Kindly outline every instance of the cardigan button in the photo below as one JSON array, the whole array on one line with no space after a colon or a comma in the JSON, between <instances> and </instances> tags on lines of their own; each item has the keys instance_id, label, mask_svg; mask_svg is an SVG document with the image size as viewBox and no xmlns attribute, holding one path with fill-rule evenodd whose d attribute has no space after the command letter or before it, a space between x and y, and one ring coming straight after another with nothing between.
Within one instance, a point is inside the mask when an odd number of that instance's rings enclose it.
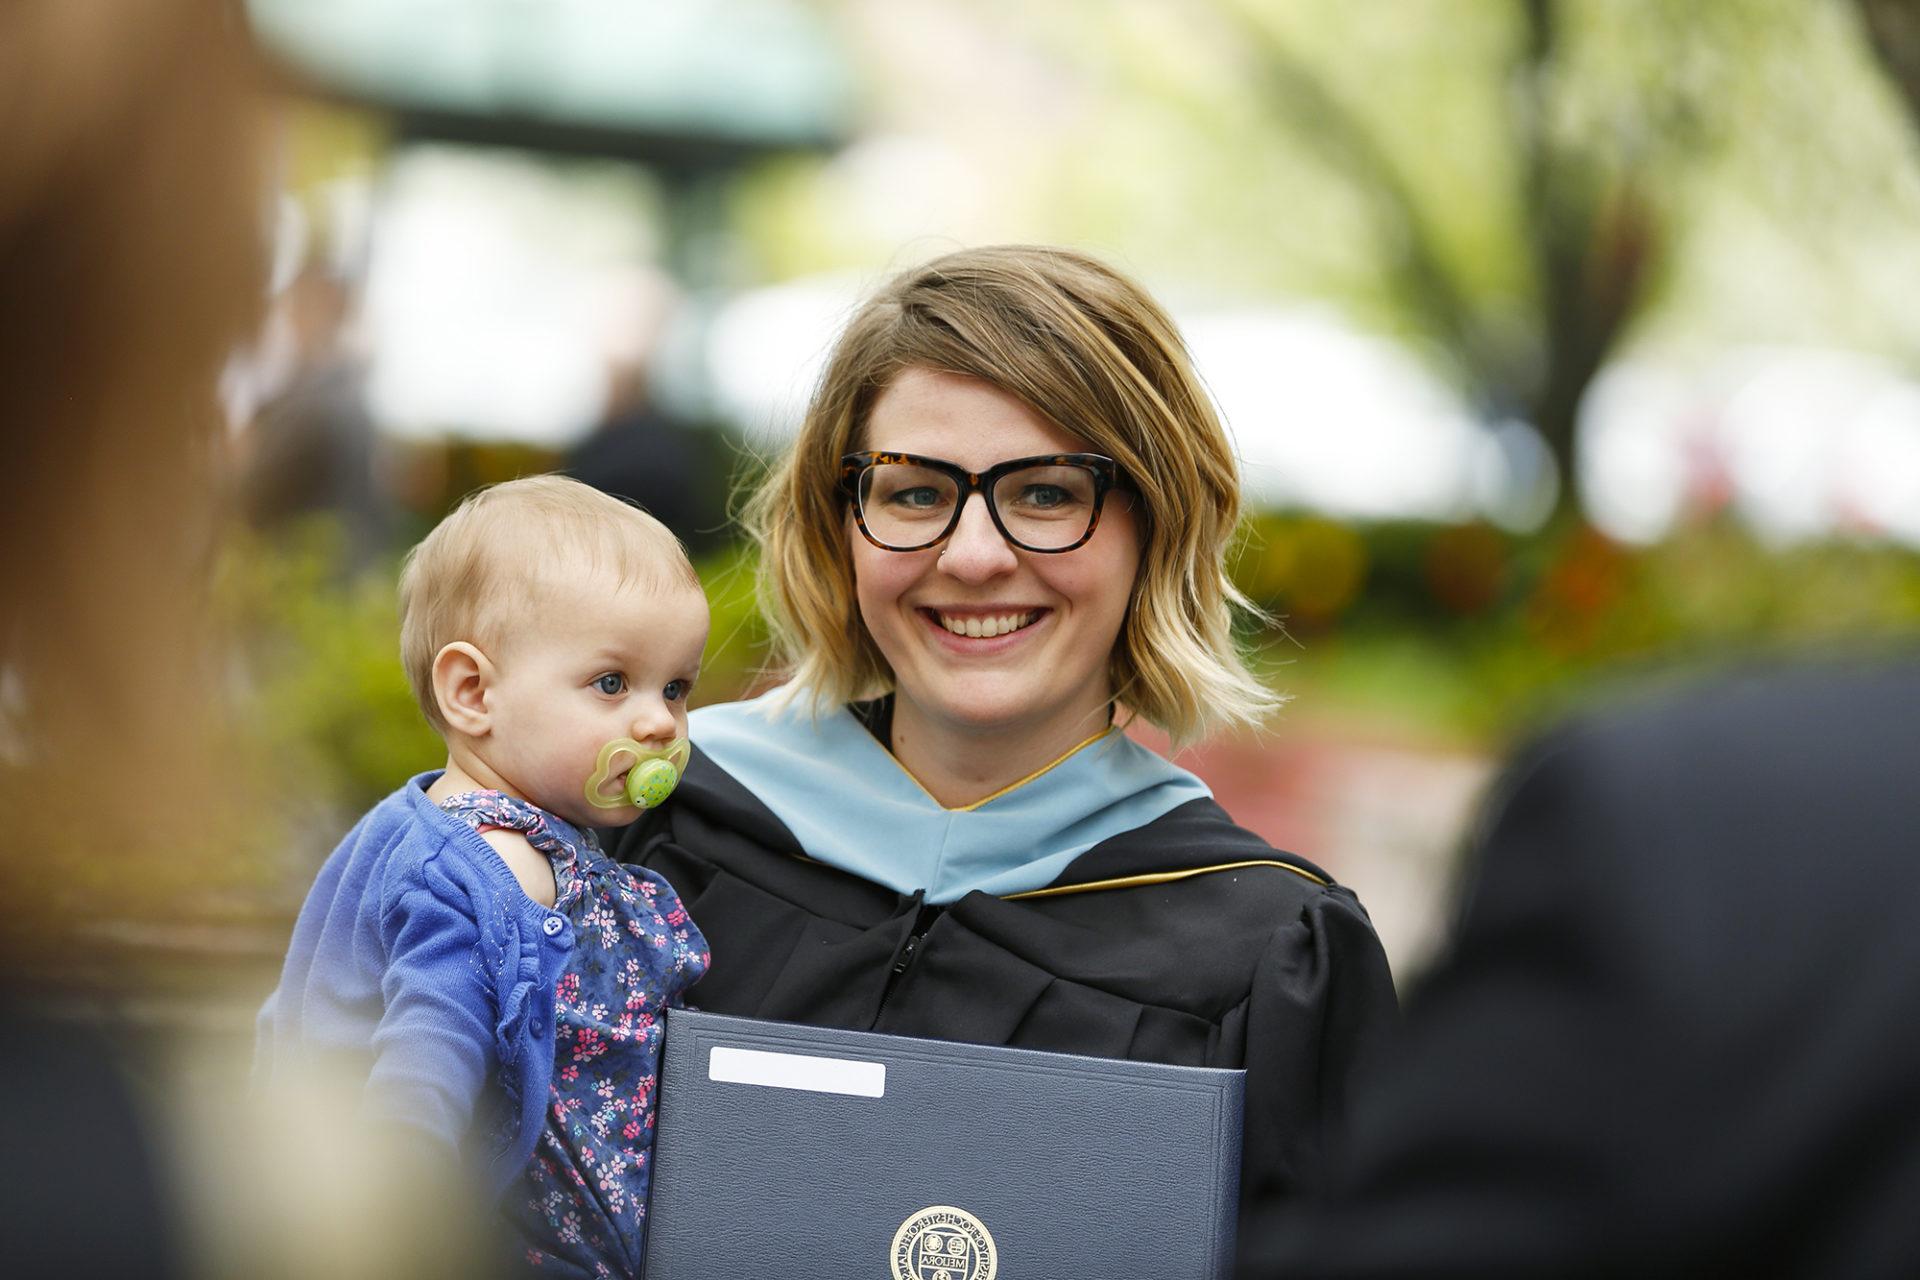
<instances>
[{"instance_id":1,"label":"cardigan button","mask_svg":"<svg viewBox=\"0 0 1920 1280\"><path fill-rule=\"evenodd\" d=\"M564 918L558 915L549 915L543 923L543 929L546 935L550 938L558 936L564 927Z\"/></svg>"}]
</instances>

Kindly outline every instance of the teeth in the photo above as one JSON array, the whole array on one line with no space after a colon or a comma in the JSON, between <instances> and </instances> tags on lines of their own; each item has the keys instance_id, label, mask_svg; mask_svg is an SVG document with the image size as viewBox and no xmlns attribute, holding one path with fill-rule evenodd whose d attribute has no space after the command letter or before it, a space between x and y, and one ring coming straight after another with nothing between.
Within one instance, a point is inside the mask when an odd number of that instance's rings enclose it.
<instances>
[{"instance_id":1,"label":"teeth","mask_svg":"<svg viewBox=\"0 0 1920 1280\"><path fill-rule=\"evenodd\" d=\"M1033 621L1035 612L1023 612L996 616L971 616L964 619L951 618L943 614L936 614L942 626L951 633L974 638L990 638L1007 634L1025 627Z\"/></svg>"}]
</instances>

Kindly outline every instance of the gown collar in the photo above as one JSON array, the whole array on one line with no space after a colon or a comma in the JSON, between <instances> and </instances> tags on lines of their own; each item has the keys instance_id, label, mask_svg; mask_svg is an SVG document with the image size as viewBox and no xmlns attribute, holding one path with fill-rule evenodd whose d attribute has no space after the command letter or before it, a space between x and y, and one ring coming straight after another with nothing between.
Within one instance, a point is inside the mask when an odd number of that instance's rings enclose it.
<instances>
[{"instance_id":1,"label":"gown collar","mask_svg":"<svg viewBox=\"0 0 1920 1280\"><path fill-rule=\"evenodd\" d=\"M961 809L943 808L847 707L814 717L776 692L753 700L706 707L692 713L689 732L696 746L758 798L786 826L809 857L904 893L923 892L928 903L948 903L976 890L1000 897L1045 887L1085 850L1211 793L1202 781L1112 729L1101 733L1029 777Z\"/></svg>"}]
</instances>

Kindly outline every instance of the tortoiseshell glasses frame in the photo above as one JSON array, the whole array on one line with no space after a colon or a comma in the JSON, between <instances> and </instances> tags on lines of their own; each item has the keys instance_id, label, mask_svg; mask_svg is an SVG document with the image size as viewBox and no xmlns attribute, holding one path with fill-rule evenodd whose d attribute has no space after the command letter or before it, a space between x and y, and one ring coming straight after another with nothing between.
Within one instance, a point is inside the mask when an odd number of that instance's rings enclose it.
<instances>
[{"instance_id":1,"label":"tortoiseshell glasses frame","mask_svg":"<svg viewBox=\"0 0 1920 1280\"><path fill-rule=\"evenodd\" d=\"M1078 549L1094 536L1108 492L1128 487L1116 461L1102 455L1085 453L1041 455L1005 460L978 474L950 461L919 455L863 450L842 456L839 486L849 500L856 525L868 542L881 549L900 552L921 551L946 540L957 526L969 498L976 492L981 493L992 523L1007 542L1023 550L1043 554L1058 554ZM1035 468L1072 468L1085 473L1091 480L1086 526L1075 538L1060 545L1039 545L1016 534L1002 514L994 487L1008 475ZM953 481L952 507L945 524L936 535L906 544L886 540L874 529L866 509L874 468L885 466L918 467Z\"/></svg>"}]
</instances>

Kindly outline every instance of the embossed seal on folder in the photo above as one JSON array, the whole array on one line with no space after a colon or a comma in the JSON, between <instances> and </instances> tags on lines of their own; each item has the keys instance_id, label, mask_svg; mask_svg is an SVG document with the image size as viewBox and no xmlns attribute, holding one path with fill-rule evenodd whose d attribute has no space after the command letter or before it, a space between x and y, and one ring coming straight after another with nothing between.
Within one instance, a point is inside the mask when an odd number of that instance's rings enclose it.
<instances>
[{"instance_id":1,"label":"embossed seal on folder","mask_svg":"<svg viewBox=\"0 0 1920 1280\"><path fill-rule=\"evenodd\" d=\"M957 1207L940 1205L927 1207L906 1218L894 1236L890 1252L894 1280L995 1280L998 1262L994 1239L983 1223L973 1215Z\"/></svg>"}]
</instances>

